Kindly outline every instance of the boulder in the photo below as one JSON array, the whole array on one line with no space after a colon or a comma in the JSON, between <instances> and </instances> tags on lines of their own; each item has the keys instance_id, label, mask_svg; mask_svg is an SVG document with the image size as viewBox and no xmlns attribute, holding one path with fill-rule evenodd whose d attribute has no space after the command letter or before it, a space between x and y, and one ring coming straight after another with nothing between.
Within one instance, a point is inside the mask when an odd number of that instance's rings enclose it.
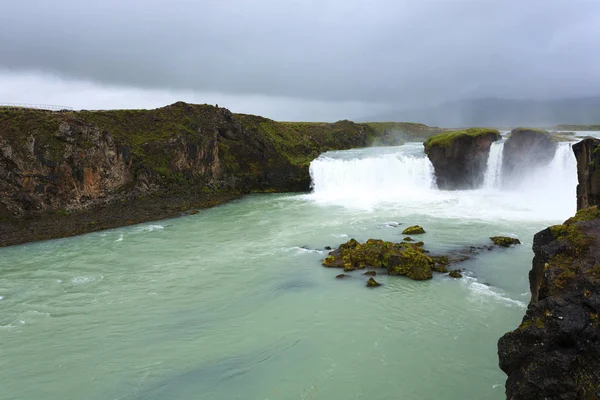
<instances>
[{"instance_id":1,"label":"boulder","mask_svg":"<svg viewBox=\"0 0 600 400\"><path fill-rule=\"evenodd\" d=\"M600 264L600 212L596 206L576 212L576 216L568 220L563 224L550 227L535 234L533 247L534 255L532 268L529 274L531 297L526 313L519 327L503 336L498 343L499 366L508 376L506 384L506 397L513 400L530 399L600 399Z\"/></svg>"},{"instance_id":2,"label":"boulder","mask_svg":"<svg viewBox=\"0 0 600 400\"><path fill-rule=\"evenodd\" d=\"M341 245L324 259L323 265L329 267L342 268L346 271L369 268L385 268L390 275L401 275L416 280L432 279L432 269L435 265L433 259L427 256L422 248L422 243L394 243L376 239L370 239L362 244L351 238L349 241Z\"/></svg>"},{"instance_id":3,"label":"boulder","mask_svg":"<svg viewBox=\"0 0 600 400\"><path fill-rule=\"evenodd\" d=\"M381 284L374 280L374 278L370 277L366 284L367 287L376 287L381 286Z\"/></svg>"},{"instance_id":4,"label":"boulder","mask_svg":"<svg viewBox=\"0 0 600 400\"><path fill-rule=\"evenodd\" d=\"M578 177L577 196L577 210L600 204L600 139L592 138L585 138L585 139L573 145L572 148L577 161L577 173Z\"/></svg>"},{"instance_id":5,"label":"boulder","mask_svg":"<svg viewBox=\"0 0 600 400\"><path fill-rule=\"evenodd\" d=\"M521 244L520 240L516 238L509 237L503 236L492 236L494 237L490 237L490 238L495 245L502 247L509 247L513 245Z\"/></svg>"},{"instance_id":6,"label":"boulder","mask_svg":"<svg viewBox=\"0 0 600 400\"><path fill-rule=\"evenodd\" d=\"M449 272L449 276L453 278L461 278L463 277L461 273L457 270L453 270Z\"/></svg>"},{"instance_id":7,"label":"boulder","mask_svg":"<svg viewBox=\"0 0 600 400\"><path fill-rule=\"evenodd\" d=\"M501 139L501 135L497 130L484 128L473 128L465 130L448 132L429 137L424 143L425 152L433 165L438 188L447 190L468 189L474 189L479 187L483 184L490 147L493 142Z\"/></svg>"},{"instance_id":8,"label":"boulder","mask_svg":"<svg viewBox=\"0 0 600 400\"><path fill-rule=\"evenodd\" d=\"M410 235L423 234L425 233L424 229L420 226L418 225L414 225L416 226L410 226L403 230L402 234L405 235ZM408 238L403 239L407 241L411 241L413 240L410 237Z\"/></svg>"},{"instance_id":9,"label":"boulder","mask_svg":"<svg viewBox=\"0 0 600 400\"><path fill-rule=\"evenodd\" d=\"M558 143L549 132L540 129L524 128L517 128L512 130L505 143L502 154L502 185L506 187L514 186L520 184L528 171L548 165L554 157Z\"/></svg>"}]
</instances>

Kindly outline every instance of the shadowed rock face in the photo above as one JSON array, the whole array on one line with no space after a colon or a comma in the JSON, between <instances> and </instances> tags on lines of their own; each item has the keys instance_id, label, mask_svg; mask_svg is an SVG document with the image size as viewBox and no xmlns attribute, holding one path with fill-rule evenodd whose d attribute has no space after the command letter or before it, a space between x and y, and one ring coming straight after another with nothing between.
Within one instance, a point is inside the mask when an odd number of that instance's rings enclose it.
<instances>
[{"instance_id":1,"label":"shadowed rock face","mask_svg":"<svg viewBox=\"0 0 600 400\"><path fill-rule=\"evenodd\" d=\"M592 138L587 138L573 145L573 149L577 162L578 185L577 188L577 209L582 209L596 205L600 205L600 149L600 139Z\"/></svg>"},{"instance_id":2,"label":"shadowed rock face","mask_svg":"<svg viewBox=\"0 0 600 400\"><path fill-rule=\"evenodd\" d=\"M505 143L502 155L502 181L504 186L514 185L520 183L523 176L527 171L548 165L554 157L558 145L550 133L542 130L523 128L517 128L512 131Z\"/></svg>"},{"instance_id":3,"label":"shadowed rock face","mask_svg":"<svg viewBox=\"0 0 600 400\"><path fill-rule=\"evenodd\" d=\"M475 189L483 185L491 143L502 138L497 130L475 128L462 131L448 132L430 137L424 144L426 153L433 165L438 188L445 190Z\"/></svg>"},{"instance_id":4,"label":"shadowed rock face","mask_svg":"<svg viewBox=\"0 0 600 400\"><path fill-rule=\"evenodd\" d=\"M529 274L532 297L525 316L517 329L504 335L498 342L499 366L508 376L506 387L507 399L600 399L600 218L600 213L596 207L578 211L577 215L563 224L548 228L535 235L533 248L534 252L533 267Z\"/></svg>"}]
</instances>

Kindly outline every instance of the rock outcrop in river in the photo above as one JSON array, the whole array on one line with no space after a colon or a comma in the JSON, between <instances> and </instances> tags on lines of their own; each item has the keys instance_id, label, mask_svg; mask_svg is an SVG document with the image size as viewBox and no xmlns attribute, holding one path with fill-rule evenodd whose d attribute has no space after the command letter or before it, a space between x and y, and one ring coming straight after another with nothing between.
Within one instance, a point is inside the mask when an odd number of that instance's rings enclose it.
<instances>
[{"instance_id":1,"label":"rock outcrop in river","mask_svg":"<svg viewBox=\"0 0 600 400\"><path fill-rule=\"evenodd\" d=\"M60 112L33 110L0 110L0 246L81 233L172 216L184 210L215 205L249 192L300 191L308 190L310 185L309 163L323 151L367 146L386 133L387 126L379 124L356 124L350 121L339 121L335 123L283 123L252 115L234 114L226 109L205 105L179 103L153 110L131 110ZM406 124L405 130L426 131L425 126Z\"/></svg>"},{"instance_id":2,"label":"rock outcrop in river","mask_svg":"<svg viewBox=\"0 0 600 400\"><path fill-rule=\"evenodd\" d=\"M600 399L600 262L600 211L595 207L578 211L577 215L563 224L548 228L535 235L533 247L534 252L533 267L529 274L532 297L525 316L517 329L504 335L499 341L498 348L500 367L508 376L506 387L507 399L517 400L544 399Z\"/></svg>"},{"instance_id":3,"label":"rock outcrop in river","mask_svg":"<svg viewBox=\"0 0 600 400\"><path fill-rule=\"evenodd\" d=\"M473 128L465 130L450 132L432 136L424 142L425 152L433 165L438 188L447 190L468 189L478 188L483 184L490 147L493 142L502 138L498 130L482 128Z\"/></svg>"},{"instance_id":4,"label":"rock outcrop in river","mask_svg":"<svg viewBox=\"0 0 600 400\"><path fill-rule=\"evenodd\" d=\"M587 138L573 145L573 149L577 162L578 185L577 188L577 208L581 209L596 205L600 206L600 139L592 138Z\"/></svg>"},{"instance_id":5,"label":"rock outcrop in river","mask_svg":"<svg viewBox=\"0 0 600 400\"><path fill-rule=\"evenodd\" d=\"M559 139L558 137L554 137L546 131L540 129L522 128L513 129L505 142L502 157L502 181L504 186L508 186L520 183L522 178L528 170L545 166L549 164L554 157Z\"/></svg>"}]
</instances>

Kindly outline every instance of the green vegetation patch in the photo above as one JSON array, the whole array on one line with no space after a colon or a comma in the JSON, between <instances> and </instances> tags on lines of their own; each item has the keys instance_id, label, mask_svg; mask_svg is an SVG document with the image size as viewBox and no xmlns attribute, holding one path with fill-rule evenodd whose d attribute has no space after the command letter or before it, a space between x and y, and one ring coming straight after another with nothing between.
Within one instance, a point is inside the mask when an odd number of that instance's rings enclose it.
<instances>
[{"instance_id":1,"label":"green vegetation patch","mask_svg":"<svg viewBox=\"0 0 600 400\"><path fill-rule=\"evenodd\" d=\"M496 136L496 140L500 139L501 136L498 130L487 128L472 128L464 130L447 132L429 137L424 143L425 148L428 149L435 146L443 147L447 147L451 145L455 140L464 137L474 137L483 136L487 135L492 134Z\"/></svg>"}]
</instances>

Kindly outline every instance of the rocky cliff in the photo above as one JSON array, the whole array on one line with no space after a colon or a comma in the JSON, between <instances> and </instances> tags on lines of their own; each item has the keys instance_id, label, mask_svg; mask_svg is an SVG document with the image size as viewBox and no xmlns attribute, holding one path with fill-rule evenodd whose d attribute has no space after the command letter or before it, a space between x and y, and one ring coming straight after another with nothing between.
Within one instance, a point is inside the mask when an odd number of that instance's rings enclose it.
<instances>
[{"instance_id":1,"label":"rocky cliff","mask_svg":"<svg viewBox=\"0 0 600 400\"><path fill-rule=\"evenodd\" d=\"M507 399L600 399L600 211L595 207L578 211L577 215L563 224L548 228L535 235L533 248L534 252L533 267L529 274L532 297L523 321L517 329L504 335L499 341L498 348L500 367L508 376L506 387Z\"/></svg>"},{"instance_id":2,"label":"rocky cliff","mask_svg":"<svg viewBox=\"0 0 600 400\"><path fill-rule=\"evenodd\" d=\"M386 130L344 120L334 123L283 123L256 116L235 114L226 109L205 105L193 105L180 102L154 110L132 110L61 112L26 110L0 110L0 246L81 233L176 215L184 210L215 205L249 192L302 191L310 187L309 163L323 151L368 146Z\"/></svg>"},{"instance_id":3,"label":"rocky cliff","mask_svg":"<svg viewBox=\"0 0 600 400\"><path fill-rule=\"evenodd\" d=\"M587 138L573 145L573 149L577 162L578 185L577 188L577 208L581 209L596 205L600 205L600 139L592 138Z\"/></svg>"},{"instance_id":4,"label":"rocky cliff","mask_svg":"<svg viewBox=\"0 0 600 400\"><path fill-rule=\"evenodd\" d=\"M493 142L501 139L499 132L493 129L479 128L473 128L467 130L448 132L429 137L424 143L425 151L433 165L438 188L447 190L472 189L480 187L483 183L490 147Z\"/></svg>"},{"instance_id":5,"label":"rocky cliff","mask_svg":"<svg viewBox=\"0 0 600 400\"><path fill-rule=\"evenodd\" d=\"M517 128L512 130L505 143L502 155L502 181L504 186L518 185L521 181L526 171L546 166L551 162L555 154L559 139L544 130L527 128Z\"/></svg>"}]
</instances>

